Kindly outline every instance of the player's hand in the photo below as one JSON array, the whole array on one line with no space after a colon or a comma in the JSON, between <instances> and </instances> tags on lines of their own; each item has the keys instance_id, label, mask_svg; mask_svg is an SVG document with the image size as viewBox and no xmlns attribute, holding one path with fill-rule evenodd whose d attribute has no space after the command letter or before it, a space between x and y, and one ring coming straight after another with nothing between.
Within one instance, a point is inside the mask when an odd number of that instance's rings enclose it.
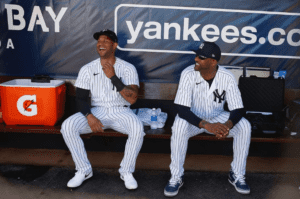
<instances>
[{"instance_id":1,"label":"player's hand","mask_svg":"<svg viewBox=\"0 0 300 199\"><path fill-rule=\"evenodd\" d=\"M102 67L103 70L105 74L109 79L115 75L115 71L113 65L107 62L103 64Z\"/></svg>"},{"instance_id":2,"label":"player's hand","mask_svg":"<svg viewBox=\"0 0 300 199\"><path fill-rule=\"evenodd\" d=\"M89 114L87 117L88 121L88 123L93 133L94 132L99 132L103 133L104 132L103 128L104 126L101 122L101 121L96 118L93 114Z\"/></svg>"},{"instance_id":3,"label":"player's hand","mask_svg":"<svg viewBox=\"0 0 300 199\"><path fill-rule=\"evenodd\" d=\"M228 133L222 134L221 133L220 138L224 138L228 136L229 132L229 131L233 126L233 124L231 120L229 120L223 124L229 129L227 132Z\"/></svg>"},{"instance_id":4,"label":"player's hand","mask_svg":"<svg viewBox=\"0 0 300 199\"><path fill-rule=\"evenodd\" d=\"M225 125L221 123L209 123L205 124L204 128L208 131L216 135L216 137L220 139L220 138L224 138L228 135L229 131L229 128Z\"/></svg>"}]
</instances>

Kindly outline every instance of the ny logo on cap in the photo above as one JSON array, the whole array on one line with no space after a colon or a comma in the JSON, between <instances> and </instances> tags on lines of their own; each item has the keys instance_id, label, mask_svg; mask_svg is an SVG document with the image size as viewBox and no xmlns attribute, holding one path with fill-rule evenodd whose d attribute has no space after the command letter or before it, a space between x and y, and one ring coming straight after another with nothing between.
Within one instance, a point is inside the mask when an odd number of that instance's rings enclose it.
<instances>
[{"instance_id":1,"label":"ny logo on cap","mask_svg":"<svg viewBox=\"0 0 300 199\"><path fill-rule=\"evenodd\" d=\"M215 57L215 54L212 54L212 57Z\"/></svg>"},{"instance_id":2,"label":"ny logo on cap","mask_svg":"<svg viewBox=\"0 0 300 199\"><path fill-rule=\"evenodd\" d=\"M204 43L202 43L199 47L199 49L202 49L204 47Z\"/></svg>"}]
</instances>

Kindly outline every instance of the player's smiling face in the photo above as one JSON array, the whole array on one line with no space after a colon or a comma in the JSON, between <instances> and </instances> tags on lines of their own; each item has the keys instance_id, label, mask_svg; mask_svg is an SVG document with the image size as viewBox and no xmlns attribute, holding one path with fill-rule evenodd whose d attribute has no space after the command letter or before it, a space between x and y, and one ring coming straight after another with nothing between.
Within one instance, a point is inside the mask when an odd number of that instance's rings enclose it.
<instances>
[{"instance_id":1,"label":"player's smiling face","mask_svg":"<svg viewBox=\"0 0 300 199\"><path fill-rule=\"evenodd\" d=\"M114 56L114 53L116 49L117 45L117 43L114 43L109 37L105 35L101 35L98 39L97 46L97 51L100 57L103 58L107 58L111 56Z\"/></svg>"},{"instance_id":2,"label":"player's smiling face","mask_svg":"<svg viewBox=\"0 0 300 199\"><path fill-rule=\"evenodd\" d=\"M196 55L195 58L195 65L194 70L198 71L210 69L212 65L212 61L214 61L210 58L204 58L206 59L200 58L200 57Z\"/></svg>"}]
</instances>

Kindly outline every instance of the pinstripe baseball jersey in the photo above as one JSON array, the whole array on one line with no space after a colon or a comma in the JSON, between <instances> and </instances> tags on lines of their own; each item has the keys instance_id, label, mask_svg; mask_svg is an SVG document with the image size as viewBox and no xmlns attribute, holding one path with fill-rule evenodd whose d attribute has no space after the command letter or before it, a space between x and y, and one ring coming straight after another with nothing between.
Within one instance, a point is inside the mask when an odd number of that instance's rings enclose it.
<instances>
[{"instance_id":1,"label":"pinstripe baseball jersey","mask_svg":"<svg viewBox=\"0 0 300 199\"><path fill-rule=\"evenodd\" d=\"M91 106L101 106L105 107L122 106L126 105L130 106L130 103L125 100L117 90L115 86L112 84L111 80L107 77L103 71L101 63L99 58L83 66L80 70L75 85L76 87L88 90L90 90L91 96ZM115 75L126 85L135 85L139 86L139 81L137 72L135 67L131 64L121 59L116 57L116 61L114 65Z\"/></svg>"},{"instance_id":2,"label":"pinstripe baseball jersey","mask_svg":"<svg viewBox=\"0 0 300 199\"><path fill-rule=\"evenodd\" d=\"M236 81L232 73L227 70L223 67L219 66L218 70L210 87L207 81L202 77L200 72L194 70L195 65L193 64L182 71L177 93L175 99L174 103L177 104L186 106L191 107L191 111L199 117L203 119L211 119L219 115L224 109L224 104L227 100L229 110L243 108L242 98Z\"/></svg>"}]
</instances>

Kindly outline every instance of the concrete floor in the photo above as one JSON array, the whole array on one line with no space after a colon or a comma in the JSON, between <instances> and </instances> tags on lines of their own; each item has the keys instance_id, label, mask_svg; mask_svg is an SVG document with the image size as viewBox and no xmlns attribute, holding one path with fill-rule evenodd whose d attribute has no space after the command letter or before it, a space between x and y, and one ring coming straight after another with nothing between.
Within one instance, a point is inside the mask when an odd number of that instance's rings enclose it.
<instances>
[{"instance_id":1,"label":"concrete floor","mask_svg":"<svg viewBox=\"0 0 300 199\"><path fill-rule=\"evenodd\" d=\"M126 189L116 169L108 169L94 168L94 176L90 179L86 181L78 188L74 189L70 189L65 186L68 180L73 177L74 171L67 168L17 165L2 165L0 168L1 175L0 180L0 199L20 199L27 198L42 199L87 198L93 199L96 198L165 198L163 194L163 190L170 176L169 171L151 170L137 170L134 175L139 185L138 189L134 191L130 191ZM185 174L185 184L180 190L176 198L217 198L221 199L230 198L255 198L260 199L264 198L273 199L295 199L300 198L300 193L299 189L300 181L299 174L281 174L247 173L247 182L251 187L251 191L250 195L242 195L236 192L234 188L227 180L227 172L215 172L187 171Z\"/></svg>"},{"instance_id":2,"label":"concrete floor","mask_svg":"<svg viewBox=\"0 0 300 199\"><path fill-rule=\"evenodd\" d=\"M71 199L118 198L164 198L163 190L170 177L169 165L170 161L170 140L145 139L140 153L137 159L135 177L139 185L138 189L134 191L129 191L125 188L124 183L120 178L118 172L119 165L122 159L126 138L93 137L84 141L88 154L89 159L93 167L94 176L77 189L70 189L65 185L75 174L74 163L61 135L52 135L16 133L2 133L0 137L0 199ZM190 141L185 164L185 183L176 198L202 198L225 199L229 198L288 199L300 199L300 144L251 143L247 165L246 179L251 188L251 195L242 195L236 192L233 186L228 182L227 177L232 159L232 142Z\"/></svg>"},{"instance_id":3,"label":"concrete floor","mask_svg":"<svg viewBox=\"0 0 300 199\"><path fill-rule=\"evenodd\" d=\"M0 148L0 199L23 199L27 198L42 199L89 198L87 199L102 198L165 198L163 194L163 190L170 177L168 166L170 162L170 154L153 154L141 153L138 158L137 162L136 171L134 175L139 185L138 189L134 191L127 190L119 176L117 169L124 153L112 152L103 152L89 151L88 156L93 166L94 176L90 179L84 182L79 188L73 189L69 189L66 185L69 179L72 178L75 172L73 162L69 152L64 150ZM228 182L227 177L232 156L210 155L188 155L185 164L185 183L176 198L216 198L221 199L225 198L290 199L300 198L300 163L299 158L248 157L247 172L246 179L251 188L251 195L242 195L236 192L233 186Z\"/></svg>"}]
</instances>

